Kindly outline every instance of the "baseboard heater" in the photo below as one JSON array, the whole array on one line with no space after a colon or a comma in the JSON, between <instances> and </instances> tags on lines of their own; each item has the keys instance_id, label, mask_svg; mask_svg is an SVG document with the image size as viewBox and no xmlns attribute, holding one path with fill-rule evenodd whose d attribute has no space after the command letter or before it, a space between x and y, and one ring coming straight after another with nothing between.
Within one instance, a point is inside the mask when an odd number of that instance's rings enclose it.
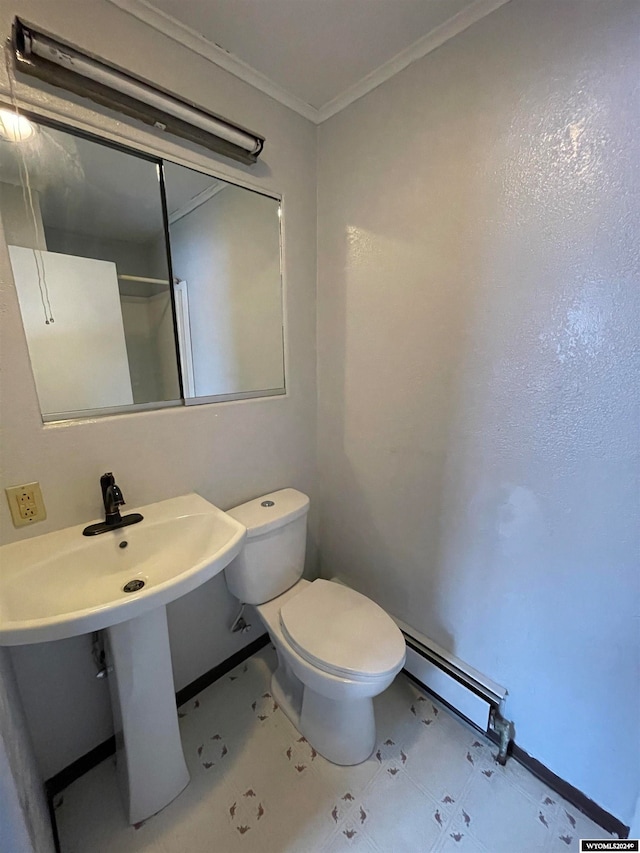
<instances>
[{"instance_id":1,"label":"baseboard heater","mask_svg":"<svg viewBox=\"0 0 640 853\"><path fill-rule=\"evenodd\" d=\"M493 737L499 744L498 761L502 764L506 763L508 746L514 735L513 723L502 716L503 704L508 691L396 617L392 617L404 635L407 646L405 671L410 677L435 695L470 724Z\"/></svg>"},{"instance_id":2,"label":"baseboard heater","mask_svg":"<svg viewBox=\"0 0 640 853\"><path fill-rule=\"evenodd\" d=\"M509 755L577 809L605 830L621 839L628 839L629 827L527 753L514 742L514 724L502 716L507 690L451 654L401 620L392 616L404 635L407 646L405 673L416 683L434 695L453 711L474 727L486 734L500 748L495 760L504 765Z\"/></svg>"}]
</instances>

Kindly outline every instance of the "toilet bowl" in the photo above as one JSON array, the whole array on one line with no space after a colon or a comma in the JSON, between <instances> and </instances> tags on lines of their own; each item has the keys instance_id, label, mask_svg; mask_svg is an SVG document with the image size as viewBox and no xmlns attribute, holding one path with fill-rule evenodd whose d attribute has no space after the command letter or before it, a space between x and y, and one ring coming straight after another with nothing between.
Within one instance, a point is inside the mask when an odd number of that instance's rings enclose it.
<instances>
[{"instance_id":1,"label":"toilet bowl","mask_svg":"<svg viewBox=\"0 0 640 853\"><path fill-rule=\"evenodd\" d=\"M285 714L316 751L332 762L341 765L357 764L367 759L374 749L376 738L373 698L387 688L404 665L406 650L403 635L385 611L365 596L340 584L321 579L312 582L302 579L308 498L295 490L285 489L236 507L228 512L247 526L247 542L243 551L224 571L229 590L244 603L253 603L277 651L278 667L272 677L272 695Z\"/></svg>"},{"instance_id":2,"label":"toilet bowl","mask_svg":"<svg viewBox=\"0 0 640 853\"><path fill-rule=\"evenodd\" d=\"M402 634L384 611L367 598L345 587L326 580L299 580L295 586L277 598L256 608L275 646L279 665L272 679L272 695L288 718L320 754L334 763L344 765L358 764L370 756L375 746L376 732L372 698L387 689L404 665L406 650ZM303 640L296 642L287 629L287 608L292 609L301 629L306 616L308 630ZM336 593L337 614L320 628L316 599L321 598L325 608L333 597ZM347 606L360 598L373 624L367 625L364 613L356 624L351 621ZM350 635L356 644L331 647L332 632L339 632L341 642ZM364 654L366 645L370 654Z\"/></svg>"}]
</instances>

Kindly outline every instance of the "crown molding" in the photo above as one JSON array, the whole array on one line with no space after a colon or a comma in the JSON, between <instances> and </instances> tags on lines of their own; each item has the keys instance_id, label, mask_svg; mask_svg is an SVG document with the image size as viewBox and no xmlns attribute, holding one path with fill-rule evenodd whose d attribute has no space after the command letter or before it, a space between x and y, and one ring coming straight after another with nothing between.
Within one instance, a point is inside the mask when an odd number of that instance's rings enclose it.
<instances>
[{"instance_id":1,"label":"crown molding","mask_svg":"<svg viewBox=\"0 0 640 853\"><path fill-rule=\"evenodd\" d=\"M169 224L173 224L205 203L216 195L220 193L230 185L222 181L214 179L213 183L208 187L194 196L181 206L174 211L169 213L168 218Z\"/></svg>"},{"instance_id":2,"label":"crown molding","mask_svg":"<svg viewBox=\"0 0 640 853\"><path fill-rule=\"evenodd\" d=\"M317 112L316 124L322 123L374 89L417 60L425 56L484 17L511 0L476 0L471 5L465 8L415 42L333 99L322 106Z\"/></svg>"},{"instance_id":3,"label":"crown molding","mask_svg":"<svg viewBox=\"0 0 640 853\"><path fill-rule=\"evenodd\" d=\"M110 3L261 91L315 124L319 124L336 114L383 83L415 61L425 56L484 17L506 4L511 0L477 0L396 55L319 109L312 106L283 88L245 62L166 13L159 10L146 0L108 0Z\"/></svg>"},{"instance_id":4,"label":"crown molding","mask_svg":"<svg viewBox=\"0 0 640 853\"><path fill-rule=\"evenodd\" d=\"M316 124L319 110L293 95L245 62L167 14L155 8L145 0L107 0L113 5L143 22L195 53L201 56L288 107Z\"/></svg>"}]
</instances>

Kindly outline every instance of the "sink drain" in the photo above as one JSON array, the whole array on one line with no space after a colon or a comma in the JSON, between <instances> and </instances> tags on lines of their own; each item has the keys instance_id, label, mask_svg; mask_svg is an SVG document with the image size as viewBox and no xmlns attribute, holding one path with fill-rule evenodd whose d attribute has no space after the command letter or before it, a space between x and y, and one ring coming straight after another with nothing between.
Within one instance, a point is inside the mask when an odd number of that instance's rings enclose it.
<instances>
[{"instance_id":1,"label":"sink drain","mask_svg":"<svg viewBox=\"0 0 640 853\"><path fill-rule=\"evenodd\" d=\"M145 581L139 579L135 579L128 582L124 585L123 590L125 593L129 593L137 591L144 587Z\"/></svg>"}]
</instances>

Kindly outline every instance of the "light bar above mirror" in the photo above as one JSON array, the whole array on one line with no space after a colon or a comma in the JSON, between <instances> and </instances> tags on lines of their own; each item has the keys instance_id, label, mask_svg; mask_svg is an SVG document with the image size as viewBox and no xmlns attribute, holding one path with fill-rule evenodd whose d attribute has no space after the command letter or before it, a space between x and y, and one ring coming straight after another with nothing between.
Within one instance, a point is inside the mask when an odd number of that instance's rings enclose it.
<instances>
[{"instance_id":1,"label":"light bar above mirror","mask_svg":"<svg viewBox=\"0 0 640 853\"><path fill-rule=\"evenodd\" d=\"M211 113L94 56L83 53L71 46L15 17L12 32L12 46L16 71L36 77L48 83L88 98L101 105L114 110L159 129L201 145L217 153L246 164L255 164L264 146L264 137Z\"/></svg>"}]
</instances>

